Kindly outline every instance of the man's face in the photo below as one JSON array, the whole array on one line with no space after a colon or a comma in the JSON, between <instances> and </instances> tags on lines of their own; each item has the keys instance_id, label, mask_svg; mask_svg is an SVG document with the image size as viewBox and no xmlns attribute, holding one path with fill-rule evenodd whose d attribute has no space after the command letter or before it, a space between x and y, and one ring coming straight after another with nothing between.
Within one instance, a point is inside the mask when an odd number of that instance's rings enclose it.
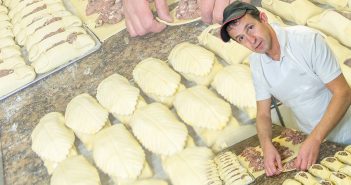
<instances>
[{"instance_id":1,"label":"man's face","mask_svg":"<svg viewBox=\"0 0 351 185\"><path fill-rule=\"evenodd\" d=\"M229 25L227 29L229 36L240 44L246 47L252 51L258 53L265 53L269 50L271 49L272 41L268 26L267 25L267 19L265 15L261 13L260 18L261 16L261 22L253 18L251 15L247 14L242 17L237 23Z\"/></svg>"}]
</instances>

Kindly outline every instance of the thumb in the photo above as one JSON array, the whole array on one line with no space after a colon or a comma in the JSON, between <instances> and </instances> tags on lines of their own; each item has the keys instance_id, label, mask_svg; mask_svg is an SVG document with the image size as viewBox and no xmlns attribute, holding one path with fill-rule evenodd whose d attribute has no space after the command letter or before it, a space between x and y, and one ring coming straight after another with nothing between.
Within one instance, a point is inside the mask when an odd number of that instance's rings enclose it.
<instances>
[{"instance_id":1,"label":"thumb","mask_svg":"<svg viewBox=\"0 0 351 185\"><path fill-rule=\"evenodd\" d=\"M173 22L173 18L170 16L169 9L168 5L166 0L155 0L156 10L157 8L157 13L160 19L164 20L168 22Z\"/></svg>"},{"instance_id":2,"label":"thumb","mask_svg":"<svg viewBox=\"0 0 351 185\"><path fill-rule=\"evenodd\" d=\"M283 169L280 155L278 154L277 153L276 161L279 171L282 171Z\"/></svg>"},{"instance_id":3,"label":"thumb","mask_svg":"<svg viewBox=\"0 0 351 185\"><path fill-rule=\"evenodd\" d=\"M154 19L152 25L153 26L151 26L149 31L155 33L156 33L160 32L166 28L166 25L157 21Z\"/></svg>"}]
</instances>

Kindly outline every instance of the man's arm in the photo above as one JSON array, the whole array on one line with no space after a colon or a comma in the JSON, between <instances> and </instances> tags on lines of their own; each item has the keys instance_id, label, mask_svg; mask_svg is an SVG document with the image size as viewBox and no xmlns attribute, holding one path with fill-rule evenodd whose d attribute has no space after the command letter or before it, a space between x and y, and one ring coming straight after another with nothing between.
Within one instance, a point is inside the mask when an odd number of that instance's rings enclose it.
<instances>
[{"instance_id":1,"label":"man's arm","mask_svg":"<svg viewBox=\"0 0 351 185\"><path fill-rule=\"evenodd\" d=\"M326 87L333 93L332 98L328 106L326 111L317 126L316 126L300 148L300 151L296 161L296 168L302 170L306 170L310 166L315 163L319 154L319 147L322 142L331 131L339 122L343 117L346 112L350 106L351 102L351 90L344 77L341 73L337 78L326 84Z\"/></svg>"},{"instance_id":2,"label":"man's arm","mask_svg":"<svg viewBox=\"0 0 351 185\"><path fill-rule=\"evenodd\" d=\"M271 103L271 99L267 99L265 100L257 101L257 110L256 123L257 131L261 147L263 148L264 155L264 159L265 171L267 176L270 176L278 174L282 171L281 159L279 154L274 146L273 147L272 140L272 130L271 109L270 110Z\"/></svg>"}]
</instances>

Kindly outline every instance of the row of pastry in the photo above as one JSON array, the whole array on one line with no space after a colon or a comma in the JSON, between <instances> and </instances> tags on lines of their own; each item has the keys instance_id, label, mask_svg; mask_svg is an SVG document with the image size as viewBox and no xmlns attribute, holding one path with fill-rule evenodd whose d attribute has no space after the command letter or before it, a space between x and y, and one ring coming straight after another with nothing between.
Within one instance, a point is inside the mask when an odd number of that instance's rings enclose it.
<instances>
[{"instance_id":1,"label":"row of pastry","mask_svg":"<svg viewBox=\"0 0 351 185\"><path fill-rule=\"evenodd\" d=\"M318 184L327 185L351 185L351 145L346 147L344 151L339 151L335 153L334 157L327 157L322 160L320 164L315 164L310 167L307 172L298 172L295 176L296 181L291 179L287 179L283 184L284 185L302 184L307 185L320 185Z\"/></svg>"},{"instance_id":2,"label":"row of pastry","mask_svg":"<svg viewBox=\"0 0 351 185\"><path fill-rule=\"evenodd\" d=\"M4 6L0 4L0 96L3 96L7 94L28 83L34 79L36 75L32 67L27 65L26 65L25 61L22 56L20 48L15 42L14 38L13 29L13 25L10 21L10 17L8 15L8 9Z\"/></svg>"}]
</instances>

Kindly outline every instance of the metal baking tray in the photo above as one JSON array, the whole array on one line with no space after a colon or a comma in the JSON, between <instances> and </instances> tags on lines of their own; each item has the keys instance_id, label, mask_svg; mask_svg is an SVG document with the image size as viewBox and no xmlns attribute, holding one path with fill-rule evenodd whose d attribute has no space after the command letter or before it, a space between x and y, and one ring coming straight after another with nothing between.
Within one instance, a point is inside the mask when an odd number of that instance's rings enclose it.
<instances>
[{"instance_id":1,"label":"metal baking tray","mask_svg":"<svg viewBox=\"0 0 351 185\"><path fill-rule=\"evenodd\" d=\"M60 66L56 68L51 71L41 74L37 74L36 78L32 81L13 91L12 91L5 95L0 97L0 101L20 91L45 78L59 71L72 64L89 55L93 53L98 50L101 46L102 45L101 43L95 34L84 24L82 26L92 38L95 41L96 45L92 49L80 56L74 59L73 59L67 63ZM26 62L26 64L30 66L30 62L26 59L28 59L26 52L23 51L25 49L23 48L22 47L22 56Z\"/></svg>"}]
</instances>

